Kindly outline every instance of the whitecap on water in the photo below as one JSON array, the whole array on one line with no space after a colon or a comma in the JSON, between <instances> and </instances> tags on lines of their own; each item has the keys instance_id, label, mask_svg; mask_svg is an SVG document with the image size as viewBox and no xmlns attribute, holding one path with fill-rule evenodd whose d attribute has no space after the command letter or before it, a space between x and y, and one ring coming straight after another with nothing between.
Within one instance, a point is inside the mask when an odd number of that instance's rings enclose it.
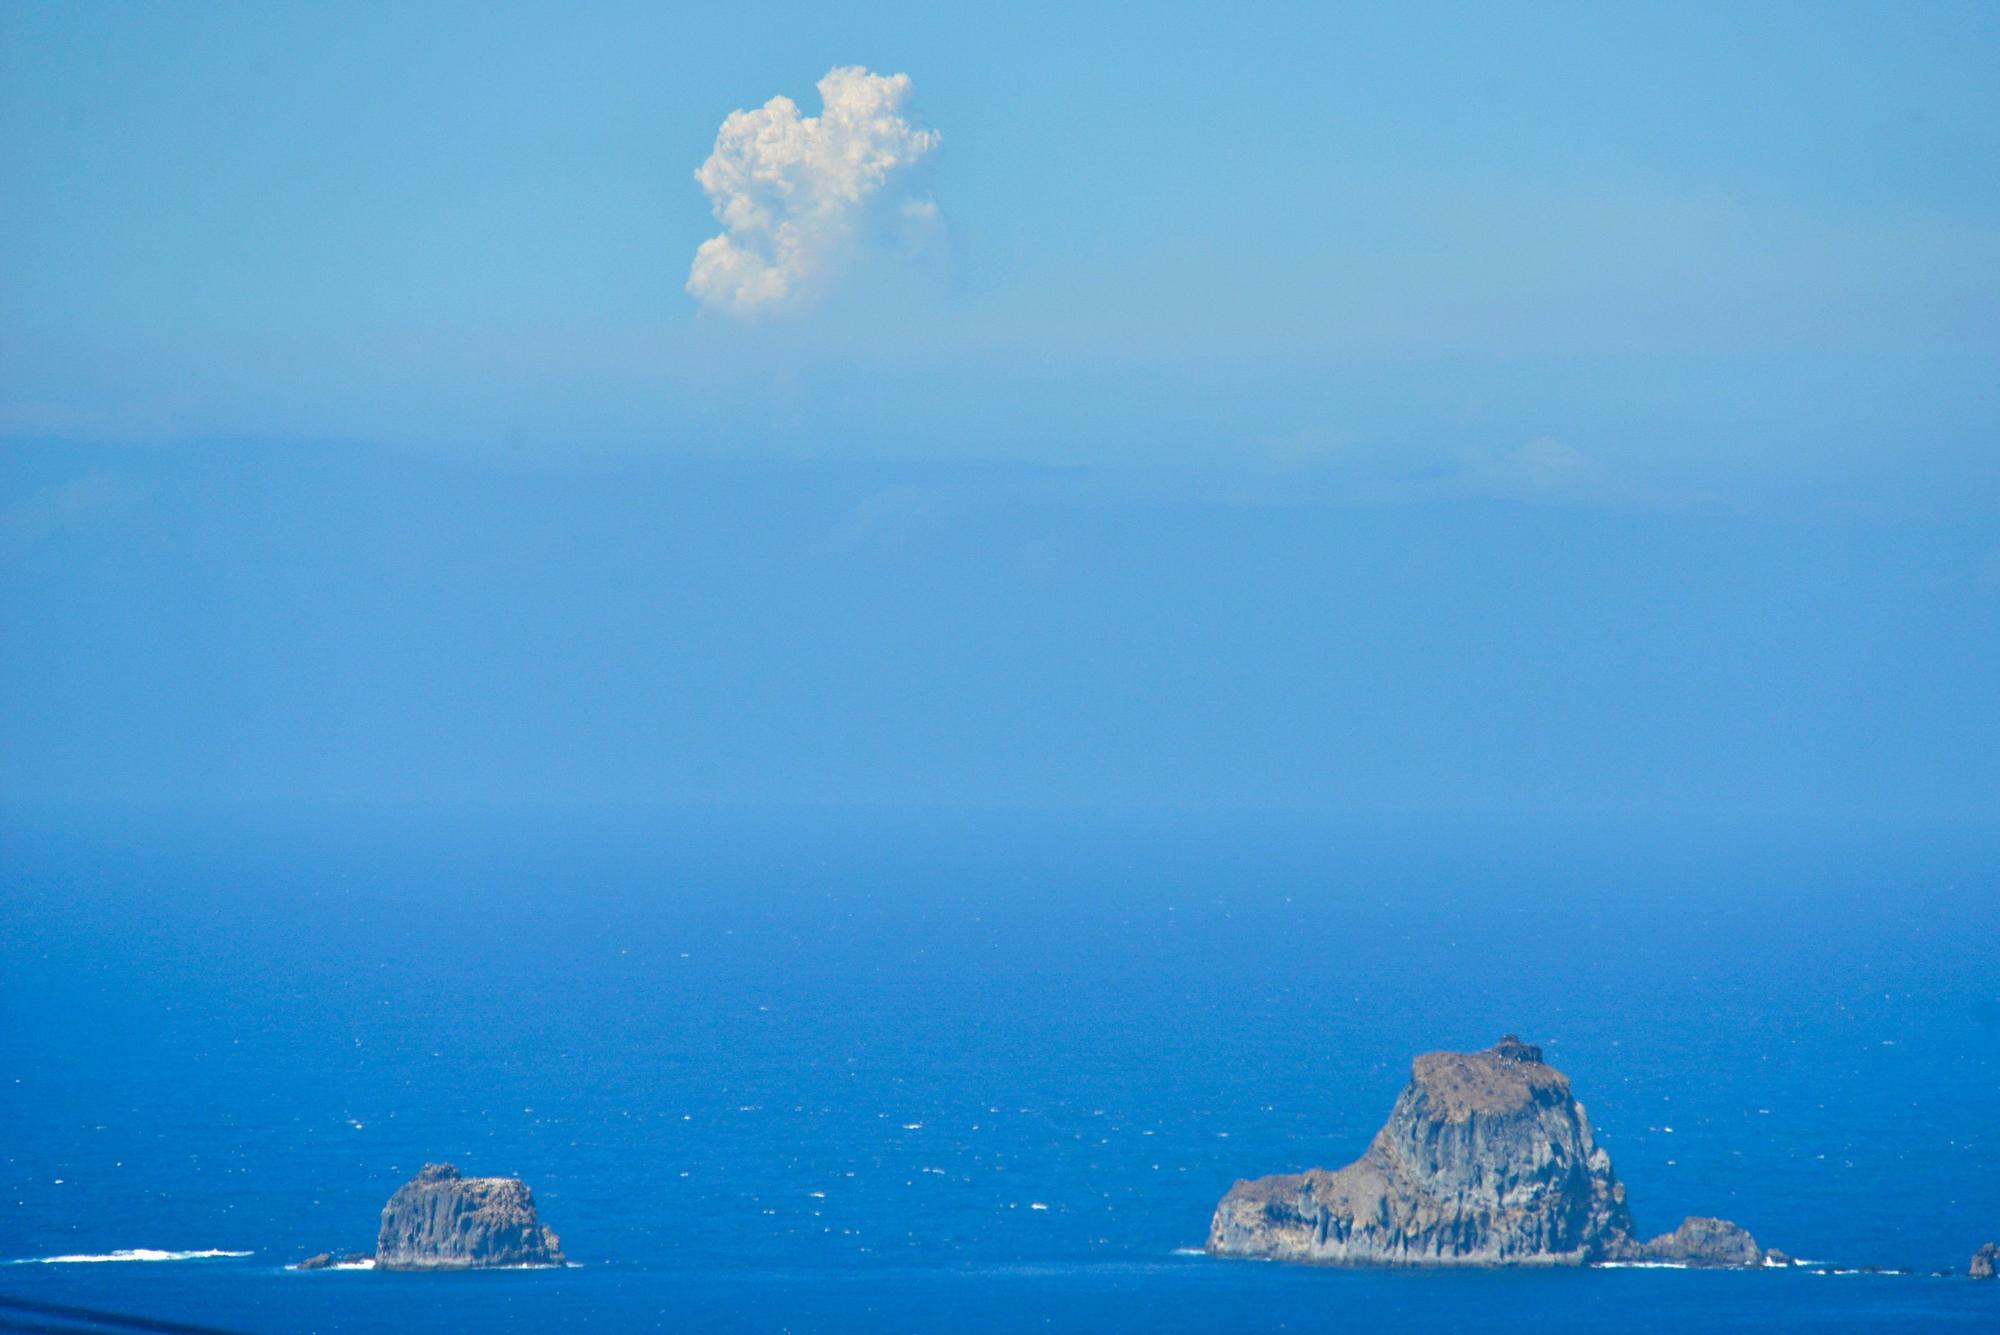
<instances>
[{"instance_id":1,"label":"whitecap on water","mask_svg":"<svg viewBox=\"0 0 2000 1335\"><path fill-rule=\"evenodd\" d=\"M79 1264L133 1262L162 1262L245 1257L253 1255L252 1251L242 1250L210 1249L179 1251L145 1248L134 1248L94 1254L65 1254L42 1257L15 1259L7 1264Z\"/></svg>"}]
</instances>

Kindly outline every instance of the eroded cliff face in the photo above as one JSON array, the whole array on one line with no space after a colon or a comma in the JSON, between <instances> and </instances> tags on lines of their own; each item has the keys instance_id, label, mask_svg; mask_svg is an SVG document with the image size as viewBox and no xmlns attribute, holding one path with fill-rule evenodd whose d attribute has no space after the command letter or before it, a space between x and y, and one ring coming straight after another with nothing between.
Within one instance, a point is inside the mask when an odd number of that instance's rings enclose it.
<instances>
[{"instance_id":1,"label":"eroded cliff face","mask_svg":"<svg viewBox=\"0 0 2000 1335\"><path fill-rule=\"evenodd\" d=\"M452 1164L430 1164L392 1196L383 1210L375 1260L379 1269L443 1269L564 1264L557 1235L539 1222L532 1193L521 1180L509 1178L464 1178Z\"/></svg>"},{"instance_id":2,"label":"eroded cliff face","mask_svg":"<svg viewBox=\"0 0 2000 1335\"><path fill-rule=\"evenodd\" d=\"M1570 1265L1609 1260L1668 1260L1684 1264L1727 1264L1694 1245L1713 1238L1715 1256L1741 1256L1740 1229L1724 1234L1705 1228L1644 1243L1637 1242L1624 1191L1565 1075L1544 1063L1540 1049L1509 1036L1483 1053L1429 1053L1415 1059L1411 1082L1361 1159L1335 1172L1318 1170L1238 1182L1222 1200L1212 1220L1207 1249L1218 1255L1357 1265ZM1688 1243L1683 1255L1664 1255L1670 1239Z\"/></svg>"}]
</instances>

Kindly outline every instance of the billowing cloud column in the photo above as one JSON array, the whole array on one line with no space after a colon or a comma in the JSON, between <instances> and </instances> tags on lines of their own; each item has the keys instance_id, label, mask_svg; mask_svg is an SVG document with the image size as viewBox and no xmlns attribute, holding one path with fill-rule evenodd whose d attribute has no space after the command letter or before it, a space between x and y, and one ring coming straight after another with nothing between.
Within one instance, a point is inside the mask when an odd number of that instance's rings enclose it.
<instances>
[{"instance_id":1,"label":"billowing cloud column","mask_svg":"<svg viewBox=\"0 0 2000 1335\"><path fill-rule=\"evenodd\" d=\"M804 117L791 99L778 95L756 110L732 112L721 125L712 153L695 174L725 231L698 247L686 288L705 305L743 315L784 308L803 299L843 267L863 240L862 231L876 207L886 205L903 217L935 214L931 202L903 194L909 171L936 152L941 136L915 127L902 113L912 85L907 74L876 75L858 66L832 69L818 84L824 107L820 117Z\"/></svg>"}]
</instances>

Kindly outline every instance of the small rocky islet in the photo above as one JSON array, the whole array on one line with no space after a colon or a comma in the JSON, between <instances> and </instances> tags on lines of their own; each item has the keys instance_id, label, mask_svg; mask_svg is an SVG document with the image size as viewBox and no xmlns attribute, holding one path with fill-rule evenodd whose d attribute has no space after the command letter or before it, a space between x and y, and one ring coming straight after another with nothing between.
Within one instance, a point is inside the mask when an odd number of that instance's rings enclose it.
<instances>
[{"instance_id":1,"label":"small rocky islet","mask_svg":"<svg viewBox=\"0 0 2000 1335\"><path fill-rule=\"evenodd\" d=\"M565 1266L558 1234L540 1222L532 1192L521 1179L496 1177L467 1178L452 1164L428 1164L392 1195L383 1210L374 1254L319 1254L297 1264L299 1270L363 1267L388 1270L446 1270Z\"/></svg>"},{"instance_id":2,"label":"small rocky islet","mask_svg":"<svg viewBox=\"0 0 2000 1335\"><path fill-rule=\"evenodd\" d=\"M1541 1049L1510 1035L1483 1052L1432 1052L1415 1058L1411 1080L1361 1159L1335 1172L1321 1169L1236 1182L1213 1214L1206 1248L1212 1255L1353 1266L1663 1265L1738 1269L1787 1263L1784 1254L1763 1248L1747 1230L1727 1220L1692 1216L1672 1232L1641 1241L1608 1153L1596 1144L1585 1109L1572 1093L1567 1077L1544 1061Z\"/></svg>"}]
</instances>

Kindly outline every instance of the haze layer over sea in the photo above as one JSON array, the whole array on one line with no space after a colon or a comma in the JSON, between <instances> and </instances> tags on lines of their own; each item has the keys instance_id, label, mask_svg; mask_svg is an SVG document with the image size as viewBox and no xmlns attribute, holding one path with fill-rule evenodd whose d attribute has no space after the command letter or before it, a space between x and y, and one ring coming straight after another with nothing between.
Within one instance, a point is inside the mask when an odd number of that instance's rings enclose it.
<instances>
[{"instance_id":1,"label":"haze layer over sea","mask_svg":"<svg viewBox=\"0 0 2000 1335\"><path fill-rule=\"evenodd\" d=\"M562 1329L933 1330L1994 1328L2000 1286L1929 1277L2000 1231L2000 835L1964 826L1161 813L1094 814L483 807L220 809L13 807L0 816L0 1140L0 1294L256 1330ZM1649 1234L1693 1212L1726 1214L1799 1258L1920 1273L1343 1272L1217 1261L1196 1254L1216 1200L1237 1177L1349 1162L1379 1126L1420 1050L1484 1047L1509 1030L1539 1043L1574 1082ZM382 1201L426 1160L527 1179L577 1269L445 1276L285 1270L311 1252L370 1248Z\"/></svg>"}]
</instances>

